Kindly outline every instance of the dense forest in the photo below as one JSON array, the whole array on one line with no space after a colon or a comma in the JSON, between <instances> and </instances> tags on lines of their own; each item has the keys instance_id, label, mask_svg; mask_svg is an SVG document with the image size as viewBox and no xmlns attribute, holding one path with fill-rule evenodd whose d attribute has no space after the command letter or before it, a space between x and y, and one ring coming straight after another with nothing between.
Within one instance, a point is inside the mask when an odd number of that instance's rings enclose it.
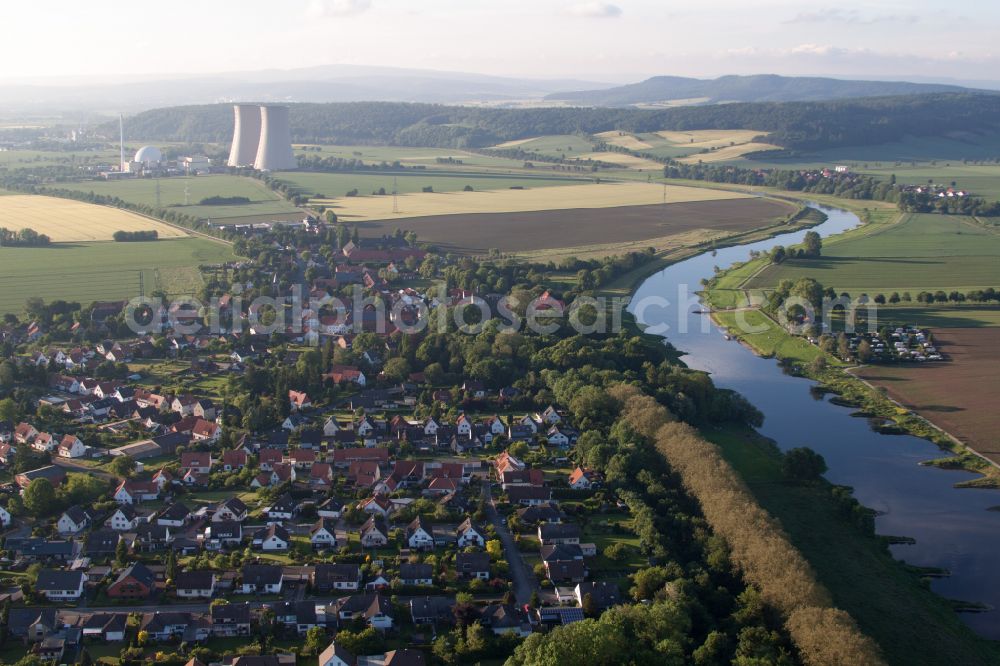
<instances>
[{"instance_id":1,"label":"dense forest","mask_svg":"<svg viewBox=\"0 0 1000 666\"><path fill-rule=\"evenodd\" d=\"M373 144L477 148L531 136L580 133L592 134L615 129L630 132L669 130L753 128L771 133L767 140L790 150L812 150L843 146L877 144L914 136L938 136L960 129L966 132L991 131L1000 127L1000 96L969 93L943 93L819 102L745 103L654 110L591 108L492 109L421 104L368 102L329 104L292 104L290 112L293 140L306 143ZM129 136L146 140L227 142L231 137L234 122L230 105L206 105L157 109L138 114L129 120ZM117 136L117 121L100 127L109 136Z\"/></svg>"}]
</instances>

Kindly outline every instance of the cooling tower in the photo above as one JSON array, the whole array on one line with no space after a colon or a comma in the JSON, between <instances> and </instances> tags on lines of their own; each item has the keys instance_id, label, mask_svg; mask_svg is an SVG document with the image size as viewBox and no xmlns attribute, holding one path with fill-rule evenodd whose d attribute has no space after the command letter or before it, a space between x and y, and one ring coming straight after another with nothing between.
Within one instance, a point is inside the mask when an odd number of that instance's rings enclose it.
<instances>
[{"instance_id":1,"label":"cooling tower","mask_svg":"<svg viewBox=\"0 0 1000 666\"><path fill-rule=\"evenodd\" d=\"M232 167L248 167L253 166L257 155L261 131L261 108L255 105L234 105L235 119L235 126L232 145L228 165Z\"/></svg>"},{"instance_id":2,"label":"cooling tower","mask_svg":"<svg viewBox=\"0 0 1000 666\"><path fill-rule=\"evenodd\" d=\"M263 171L276 171L294 169L298 166L292 149L289 119L289 108L284 106L260 106L260 120L261 126L259 146L257 150L254 168Z\"/></svg>"}]
</instances>

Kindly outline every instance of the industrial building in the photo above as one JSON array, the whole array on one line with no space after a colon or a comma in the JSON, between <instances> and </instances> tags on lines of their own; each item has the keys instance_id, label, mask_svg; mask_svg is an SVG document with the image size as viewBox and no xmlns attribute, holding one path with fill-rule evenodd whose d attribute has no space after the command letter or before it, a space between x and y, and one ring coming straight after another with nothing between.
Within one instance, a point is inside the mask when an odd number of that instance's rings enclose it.
<instances>
[{"instance_id":1,"label":"industrial building","mask_svg":"<svg viewBox=\"0 0 1000 666\"><path fill-rule=\"evenodd\" d=\"M288 170L297 168L297 162L292 149L288 107L284 106L236 104L234 108L235 122L233 140L228 165L232 167L250 167L262 171Z\"/></svg>"}]
</instances>

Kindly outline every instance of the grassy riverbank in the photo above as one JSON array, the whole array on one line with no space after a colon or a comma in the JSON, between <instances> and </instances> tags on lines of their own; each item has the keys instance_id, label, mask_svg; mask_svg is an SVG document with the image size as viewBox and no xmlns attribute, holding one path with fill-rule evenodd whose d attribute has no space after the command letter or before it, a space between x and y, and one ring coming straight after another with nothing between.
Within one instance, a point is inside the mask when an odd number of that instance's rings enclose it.
<instances>
[{"instance_id":1,"label":"grassy riverbank","mask_svg":"<svg viewBox=\"0 0 1000 666\"><path fill-rule=\"evenodd\" d=\"M992 664L1000 662L1000 647L994 642L980 638L954 614L951 602L933 593L919 575L890 556L885 538L873 536L858 525L864 512L843 495L838 500L834 486L824 481L814 484L794 484L786 481L781 472L781 454L773 443L752 430L739 428L706 429L705 438L720 446L726 459L741 475L762 507L781 522L792 542L806 557L815 570L818 578L832 593L835 605L852 614L864 632L879 643L890 664Z\"/></svg>"}]
</instances>

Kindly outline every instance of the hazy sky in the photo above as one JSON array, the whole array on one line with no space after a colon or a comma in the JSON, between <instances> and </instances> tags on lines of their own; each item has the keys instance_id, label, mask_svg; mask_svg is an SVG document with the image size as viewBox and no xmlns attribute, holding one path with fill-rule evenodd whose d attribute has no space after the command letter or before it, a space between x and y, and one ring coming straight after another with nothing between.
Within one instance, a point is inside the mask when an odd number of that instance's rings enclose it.
<instances>
[{"instance_id":1,"label":"hazy sky","mask_svg":"<svg viewBox=\"0 0 1000 666\"><path fill-rule=\"evenodd\" d=\"M472 71L499 75L625 81L656 74L705 75L760 73L1000 79L997 35L1000 28L1000 5L982 0L953 0L945 4L924 0L821 3L786 0L502 0L170 0L166 2L109 0L35 0L4 3L0 11L5 27L0 43L0 78L210 72L299 67L341 63Z\"/></svg>"}]
</instances>

